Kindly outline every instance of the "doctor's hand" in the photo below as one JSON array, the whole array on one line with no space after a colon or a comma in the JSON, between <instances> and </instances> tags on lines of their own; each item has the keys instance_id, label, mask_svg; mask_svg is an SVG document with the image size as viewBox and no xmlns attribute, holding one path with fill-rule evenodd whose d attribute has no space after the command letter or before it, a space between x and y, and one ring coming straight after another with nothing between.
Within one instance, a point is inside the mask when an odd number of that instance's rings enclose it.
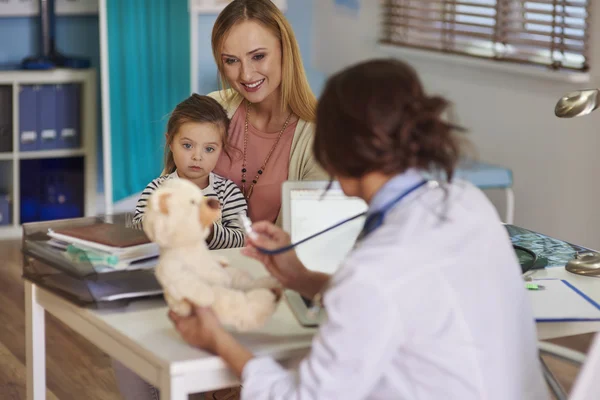
<instances>
[{"instance_id":1,"label":"doctor's hand","mask_svg":"<svg viewBox=\"0 0 600 400\"><path fill-rule=\"evenodd\" d=\"M170 310L169 317L172 321L176 329L187 343L195 347L208 351L221 357L233 371L237 376L241 378L243 370L248 361L253 358L253 354L236 340L228 331L223 328L218 319L210 307L193 307L191 316L185 317L181 317Z\"/></svg>"},{"instance_id":2,"label":"doctor's hand","mask_svg":"<svg viewBox=\"0 0 600 400\"><path fill-rule=\"evenodd\" d=\"M216 354L218 349L218 344L219 336L227 333L210 307L202 307L192 306L192 314L187 317L182 317L170 310L169 317L177 330L185 341L189 344L193 346Z\"/></svg>"},{"instance_id":3,"label":"doctor's hand","mask_svg":"<svg viewBox=\"0 0 600 400\"><path fill-rule=\"evenodd\" d=\"M328 280L329 275L311 271L304 266L293 249L280 254L272 255L261 253L256 247L272 250L287 246L291 243L289 234L280 228L269 222L263 221L252 224L252 229L257 234L254 238L247 237L247 247L242 250L242 253L261 262L273 277L275 278L285 287L296 291L308 298L311 298L320 291Z\"/></svg>"}]
</instances>

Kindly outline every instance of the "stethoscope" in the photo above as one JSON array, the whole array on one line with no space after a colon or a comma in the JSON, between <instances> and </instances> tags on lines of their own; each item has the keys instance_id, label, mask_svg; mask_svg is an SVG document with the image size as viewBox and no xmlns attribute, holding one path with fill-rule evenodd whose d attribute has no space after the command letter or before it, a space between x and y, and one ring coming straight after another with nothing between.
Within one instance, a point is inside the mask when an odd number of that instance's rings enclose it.
<instances>
[{"instance_id":1,"label":"stethoscope","mask_svg":"<svg viewBox=\"0 0 600 400\"><path fill-rule=\"evenodd\" d=\"M386 214L406 197L423 186L427 184L433 187L438 187L439 183L436 180L430 181L424 179L400 194L378 210L369 214L368 212L363 212L343 220L327 228L309 236L297 242L275 249L268 249L260 247L255 247L259 252L269 255L277 255L291 250L304 243L366 215L367 217L362 230L357 239L357 242L363 239L382 225L384 221ZM517 245L513 245L514 249L523 251L531 257L529 261L521 264L522 272L525 273L534 268L538 258L537 254L530 249ZM240 214L240 218L244 229L249 236L254 234L251 227L251 222L244 214Z\"/></svg>"},{"instance_id":2,"label":"stethoscope","mask_svg":"<svg viewBox=\"0 0 600 400\"><path fill-rule=\"evenodd\" d=\"M523 263L519 260L520 266L521 264L522 272L523 274L534 268L534 267L538 260L538 258L537 254L530 249L526 248L522 246L516 245L513 244L513 249L522 251L532 258L529 260Z\"/></svg>"},{"instance_id":3,"label":"stethoscope","mask_svg":"<svg viewBox=\"0 0 600 400\"><path fill-rule=\"evenodd\" d=\"M378 210L374 212L364 212L345 219L323 230L309 236L295 243L276 249L267 249L260 247L254 247L261 253L269 255L277 255L291 250L298 246L319 236L366 215L367 217L362 230L358 237L357 241L361 240L381 226L383 224L386 214L406 197L413 192L425 185L429 182L437 186L437 182L433 181L421 180L416 184L401 193ZM249 236L253 234L249 220L245 219L241 216L243 226Z\"/></svg>"},{"instance_id":4,"label":"stethoscope","mask_svg":"<svg viewBox=\"0 0 600 400\"><path fill-rule=\"evenodd\" d=\"M357 242L363 239L370 234L383 225L387 213L391 210L406 197L420 188L427 184L433 187L438 187L439 183L435 181L421 180L416 184L401 193L378 210L372 213L364 212L345 219L325 229L307 237L295 243L276 249L267 249L260 247L254 247L261 253L269 255L277 255L289 251L302 244L326 233L348 223L366 215L367 217L362 230L357 239ZM314 319L322 307L320 303L321 293L318 293L312 301L312 305L307 310L307 315ZM529 249L519 246L514 245L514 249L519 249L525 252L531 256L533 260L523 266L523 273L534 267L538 257L536 254ZM251 221L244 215L240 215L243 227L248 235L254 234L251 228Z\"/></svg>"}]
</instances>

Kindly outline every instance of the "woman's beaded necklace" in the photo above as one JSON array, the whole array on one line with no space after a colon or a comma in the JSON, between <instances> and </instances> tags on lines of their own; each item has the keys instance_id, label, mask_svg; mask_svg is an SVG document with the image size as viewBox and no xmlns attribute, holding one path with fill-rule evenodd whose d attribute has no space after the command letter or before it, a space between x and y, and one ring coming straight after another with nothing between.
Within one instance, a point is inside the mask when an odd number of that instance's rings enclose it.
<instances>
[{"instance_id":1,"label":"woman's beaded necklace","mask_svg":"<svg viewBox=\"0 0 600 400\"><path fill-rule=\"evenodd\" d=\"M243 159L241 173L242 171L242 177L241 181L242 187L242 192L246 199L250 199L254 188L260 177L264 172L268 162L273 152L277 146L282 136L288 125L293 113L290 113L278 135L276 140L254 178L248 189L246 191L246 180L247 166L246 161L248 137L249 116L251 103L249 101L247 105L245 121L244 136Z\"/></svg>"}]
</instances>

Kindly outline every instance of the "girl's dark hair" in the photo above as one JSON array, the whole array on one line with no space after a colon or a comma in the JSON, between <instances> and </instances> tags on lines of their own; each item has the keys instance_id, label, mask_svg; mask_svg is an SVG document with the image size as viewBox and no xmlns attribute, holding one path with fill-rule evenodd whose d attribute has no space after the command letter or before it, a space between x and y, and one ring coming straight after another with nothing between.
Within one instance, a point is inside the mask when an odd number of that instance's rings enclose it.
<instances>
[{"instance_id":1,"label":"girl's dark hair","mask_svg":"<svg viewBox=\"0 0 600 400\"><path fill-rule=\"evenodd\" d=\"M455 128L441 119L441 114L448 104L444 98L427 96L416 73L408 64L395 60L372 60L355 65L336 74L329 79L318 103L314 151L316 159L330 174L358 178L367 173L376 171L391 175L403 172L412 167L424 169L438 168L445 172L450 182L460 155L459 141L452 133Z\"/></svg>"},{"instance_id":2,"label":"girl's dark hair","mask_svg":"<svg viewBox=\"0 0 600 400\"><path fill-rule=\"evenodd\" d=\"M165 149L165 173L169 174L175 171L176 167L174 162L173 155L170 148L175 136L183 124L188 122L205 123L212 123L217 125L221 128L222 134L223 151L231 161L230 152L232 149L228 141L228 133L230 121L226 112L222 106L214 99L208 96L202 96L195 93L189 97L177 105L171 114L167 126L167 131Z\"/></svg>"}]
</instances>

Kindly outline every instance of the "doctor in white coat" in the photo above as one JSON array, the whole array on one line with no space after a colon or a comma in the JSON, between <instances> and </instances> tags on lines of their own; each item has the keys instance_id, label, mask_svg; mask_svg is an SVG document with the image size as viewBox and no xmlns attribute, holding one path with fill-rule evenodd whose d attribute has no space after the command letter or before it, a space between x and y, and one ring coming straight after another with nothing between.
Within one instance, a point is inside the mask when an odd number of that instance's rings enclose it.
<instances>
[{"instance_id":1,"label":"doctor in white coat","mask_svg":"<svg viewBox=\"0 0 600 400\"><path fill-rule=\"evenodd\" d=\"M170 315L181 336L189 343L220 355L242 381L242 399L340 399L533 400L549 398L538 360L534 320L517 261L509 239L493 206L479 190L467 182L451 180L460 152L452 128L439 117L447 104L442 98L426 96L415 70L400 61L376 60L360 63L330 78L318 105L314 153L318 162L338 180L347 195L362 197L369 205L365 226L355 247L333 276L307 270L292 251L272 257L262 253L256 247L275 249L289 244L289 236L271 223L259 222L252 226L260 235L244 252L260 261L285 286L311 298L322 298L328 317L315 336L310 353L293 372L283 369L274 359L254 356L221 327L210 309L198 308L188 319ZM442 171L447 179L440 184L425 181L422 170Z\"/></svg>"}]
</instances>

